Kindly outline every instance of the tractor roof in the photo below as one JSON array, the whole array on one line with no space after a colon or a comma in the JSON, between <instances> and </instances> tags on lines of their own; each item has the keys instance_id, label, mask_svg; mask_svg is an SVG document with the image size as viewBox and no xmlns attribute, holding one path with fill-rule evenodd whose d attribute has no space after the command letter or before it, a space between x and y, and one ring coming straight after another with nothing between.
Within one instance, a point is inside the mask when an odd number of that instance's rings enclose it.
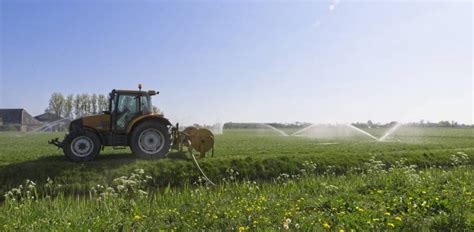
<instances>
[{"instance_id":1,"label":"tractor roof","mask_svg":"<svg viewBox=\"0 0 474 232\"><path fill-rule=\"evenodd\" d=\"M140 95L138 94L144 95L148 95L152 96L157 94L160 93L153 90L146 91L130 90L115 90L115 88L112 92L120 93L125 94Z\"/></svg>"}]
</instances>

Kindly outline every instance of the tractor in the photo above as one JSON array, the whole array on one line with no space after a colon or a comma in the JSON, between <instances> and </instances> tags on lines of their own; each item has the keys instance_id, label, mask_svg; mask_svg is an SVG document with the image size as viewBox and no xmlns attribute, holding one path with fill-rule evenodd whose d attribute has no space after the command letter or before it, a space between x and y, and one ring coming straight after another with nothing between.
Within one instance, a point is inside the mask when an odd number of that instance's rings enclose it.
<instances>
[{"instance_id":1,"label":"tractor","mask_svg":"<svg viewBox=\"0 0 474 232\"><path fill-rule=\"evenodd\" d=\"M145 91L141 91L141 85L139 85L139 90L112 90L109 96L109 106L108 110L99 115L87 116L73 120L69 126L69 131L62 142L58 138L50 140L49 143L63 149L65 156L73 161L88 161L92 160L98 156L101 150L106 146L111 146L115 148L121 148L129 146L133 154L139 157L146 158L161 158L167 155L172 148L182 151L184 147L188 147L191 154L193 148L200 152L199 157L204 157L207 152L214 149L214 136L211 131L204 128L187 127L184 131L179 131L179 124L173 126L169 120L162 114L154 113L152 109L151 97L159 93L153 90Z\"/></svg>"}]
</instances>

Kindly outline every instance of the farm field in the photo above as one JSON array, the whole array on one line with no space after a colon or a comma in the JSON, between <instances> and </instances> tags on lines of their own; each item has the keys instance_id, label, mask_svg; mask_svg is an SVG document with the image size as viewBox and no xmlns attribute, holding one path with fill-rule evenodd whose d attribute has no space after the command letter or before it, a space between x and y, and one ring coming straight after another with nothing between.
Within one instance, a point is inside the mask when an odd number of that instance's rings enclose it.
<instances>
[{"instance_id":1,"label":"farm field","mask_svg":"<svg viewBox=\"0 0 474 232\"><path fill-rule=\"evenodd\" d=\"M200 174L185 154L171 153L168 158L160 160L139 160L130 155L128 149L120 150L105 149L96 161L84 163L71 163L63 156L61 151L47 144L48 139L62 137L63 133L0 133L0 178L1 188L0 224L6 230L46 230L50 225L67 230L100 229L123 230L143 230L152 228L168 230L246 230L285 229L350 231L377 230L472 230L474 223L473 190L474 130L447 128L402 128L385 142L377 142L365 136L321 137L281 136L269 130L233 129L216 136L215 157L207 157L199 161L204 171L218 186L209 186L200 178ZM377 138L384 134L383 129L368 129Z\"/></svg>"}]
</instances>

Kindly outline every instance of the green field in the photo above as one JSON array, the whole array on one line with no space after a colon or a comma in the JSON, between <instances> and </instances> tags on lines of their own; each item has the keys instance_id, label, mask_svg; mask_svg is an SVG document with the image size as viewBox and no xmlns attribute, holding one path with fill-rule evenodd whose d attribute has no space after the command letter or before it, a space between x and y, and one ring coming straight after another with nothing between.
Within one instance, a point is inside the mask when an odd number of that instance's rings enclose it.
<instances>
[{"instance_id":1,"label":"green field","mask_svg":"<svg viewBox=\"0 0 474 232\"><path fill-rule=\"evenodd\" d=\"M437 230L444 231L448 229L473 231L474 227L474 202L473 198L474 130L449 128L402 128L385 142L377 142L365 136L352 136L317 138L289 136L280 136L268 130L239 129L225 130L223 135L217 135L215 157L207 157L199 161L206 174L219 185L209 187L203 182L198 171L185 154L171 153L168 158L160 160L139 160L129 154L129 150L105 149L97 160L85 163L71 163L63 156L61 150L47 144L47 140L64 134L0 133L0 191L1 195L0 224L6 230L47 230L51 226L63 230L109 230L196 230L264 230L285 229L350 231L379 230ZM134 173L136 169L143 170L144 174L134 174L132 179L113 180ZM384 132L381 128L368 131L379 138ZM36 183L28 189L27 179ZM20 186L24 188L9 191Z\"/></svg>"}]
</instances>

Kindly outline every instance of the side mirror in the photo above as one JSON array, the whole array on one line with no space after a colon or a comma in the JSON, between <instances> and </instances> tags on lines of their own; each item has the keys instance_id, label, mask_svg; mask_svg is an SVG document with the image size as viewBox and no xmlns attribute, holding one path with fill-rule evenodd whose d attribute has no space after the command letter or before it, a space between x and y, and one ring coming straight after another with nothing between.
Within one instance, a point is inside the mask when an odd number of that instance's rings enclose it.
<instances>
[{"instance_id":1,"label":"side mirror","mask_svg":"<svg viewBox=\"0 0 474 232\"><path fill-rule=\"evenodd\" d=\"M103 111L104 114L109 115L110 115L110 111Z\"/></svg>"},{"instance_id":2,"label":"side mirror","mask_svg":"<svg viewBox=\"0 0 474 232\"><path fill-rule=\"evenodd\" d=\"M150 90L149 89L148 94L149 96L153 96L159 94L159 92L158 91Z\"/></svg>"}]
</instances>

